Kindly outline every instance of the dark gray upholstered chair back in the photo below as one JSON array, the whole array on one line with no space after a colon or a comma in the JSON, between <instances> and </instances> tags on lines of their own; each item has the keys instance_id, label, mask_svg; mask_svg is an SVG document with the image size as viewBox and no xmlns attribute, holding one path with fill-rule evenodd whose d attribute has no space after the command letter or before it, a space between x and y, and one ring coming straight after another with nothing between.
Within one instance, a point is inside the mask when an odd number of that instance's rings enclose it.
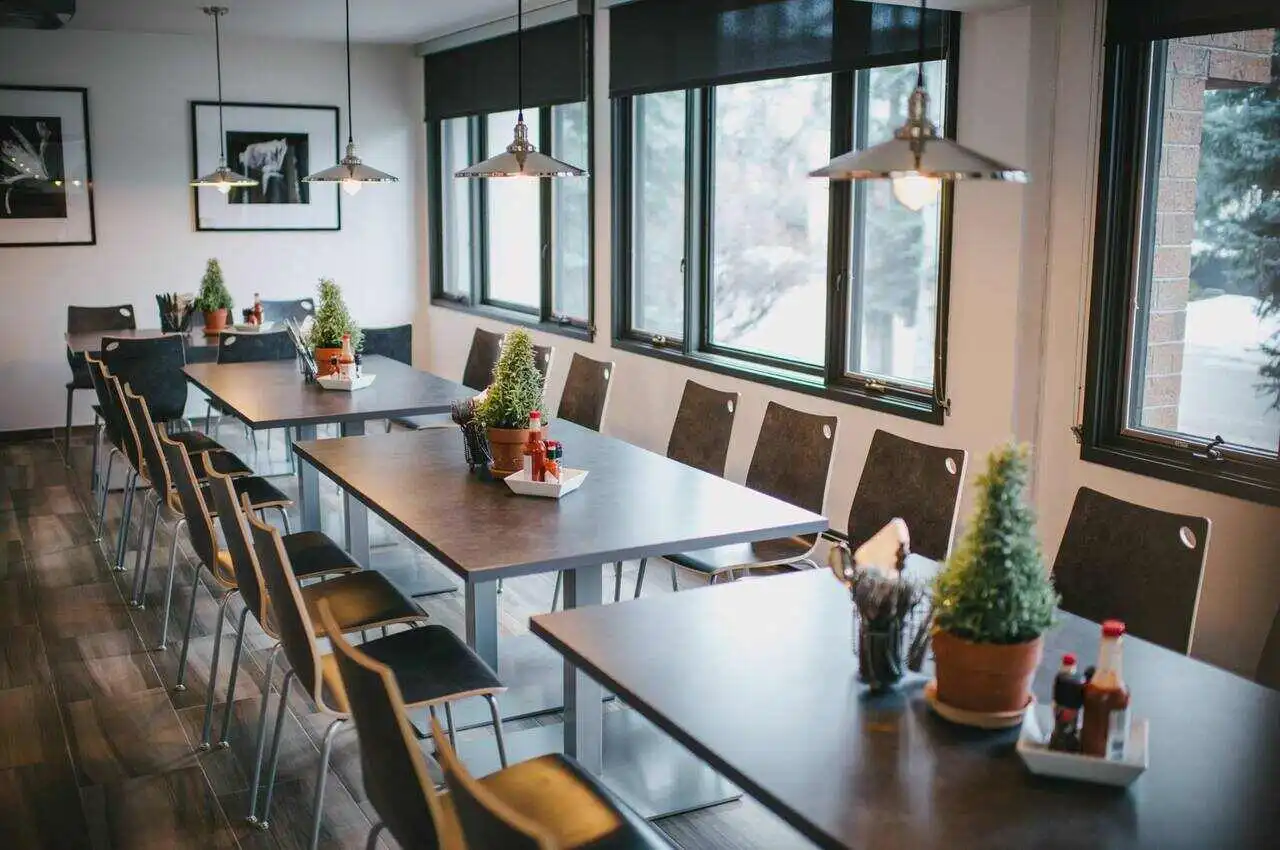
<instances>
[{"instance_id":1,"label":"dark gray upholstered chair back","mask_svg":"<svg viewBox=\"0 0 1280 850\"><path fill-rule=\"evenodd\" d=\"M471 389L484 390L491 382L491 376L500 354L502 335L478 327L474 332L473 340L464 369L462 383Z\"/></svg>"},{"instance_id":2,"label":"dark gray upholstered chair back","mask_svg":"<svg viewBox=\"0 0 1280 850\"><path fill-rule=\"evenodd\" d=\"M557 418L570 421L583 427L596 431L600 430L606 410L615 363L607 361L599 361L574 353L560 401Z\"/></svg>"},{"instance_id":3,"label":"dark gray upholstered chair back","mask_svg":"<svg viewBox=\"0 0 1280 850\"><path fill-rule=\"evenodd\" d=\"M433 718L432 726L438 761L443 771L447 787L468 848L502 848L506 850L554 850L559 846L536 824L521 816L472 777L458 759L451 746L448 738ZM600 846L609 846L606 840Z\"/></svg>"},{"instance_id":4,"label":"dark gray upholstered chair back","mask_svg":"<svg viewBox=\"0 0 1280 850\"><path fill-rule=\"evenodd\" d=\"M851 544L855 548L870 539L896 516L905 520L910 535L911 551L937 561L946 560L952 545L967 459L966 450L939 447L917 442L877 429L874 433L853 501L847 530Z\"/></svg>"},{"instance_id":5,"label":"dark gray upholstered chair back","mask_svg":"<svg viewBox=\"0 0 1280 850\"><path fill-rule=\"evenodd\" d=\"M412 324L404 324L399 326L363 329L363 342L361 352L362 356L383 356L407 365L412 365Z\"/></svg>"},{"instance_id":6,"label":"dark gray upholstered chair back","mask_svg":"<svg viewBox=\"0 0 1280 850\"><path fill-rule=\"evenodd\" d=\"M352 646L343 636L328 602L323 600L319 606L320 623L331 642L352 718L358 734L362 782L369 800L381 821L401 847L434 850L440 846L434 820L440 816L440 804L424 758L408 720L403 697L390 669Z\"/></svg>"},{"instance_id":7,"label":"dark gray upholstered chair back","mask_svg":"<svg viewBox=\"0 0 1280 850\"><path fill-rule=\"evenodd\" d=\"M265 626L269 622L265 605L266 600L264 582L259 569L242 508L236 496L232 477L206 469L208 485L207 489L227 546L237 586L245 604L259 622Z\"/></svg>"},{"instance_id":8,"label":"dark gray upholstered chair back","mask_svg":"<svg viewBox=\"0 0 1280 850\"><path fill-rule=\"evenodd\" d=\"M719 391L690 380L686 382L667 448L667 457L717 476L723 476L739 397L739 393Z\"/></svg>"},{"instance_id":9,"label":"dark gray upholstered chair back","mask_svg":"<svg viewBox=\"0 0 1280 850\"><path fill-rule=\"evenodd\" d=\"M1280 610L1278 610L1273 622L1258 665L1256 677L1258 682L1271 688L1280 690Z\"/></svg>"},{"instance_id":10,"label":"dark gray upholstered chair back","mask_svg":"<svg viewBox=\"0 0 1280 850\"><path fill-rule=\"evenodd\" d=\"M835 443L838 418L807 414L770 401L767 407L745 482L746 486L815 513L822 512Z\"/></svg>"},{"instance_id":11,"label":"dark gray upholstered chair back","mask_svg":"<svg viewBox=\"0 0 1280 850\"><path fill-rule=\"evenodd\" d=\"M246 507L243 512L249 523L259 567L265 582L273 616L284 652L301 685L310 696L320 703L318 667L320 662L314 639L315 630L307 612L280 534L274 527L262 522Z\"/></svg>"},{"instance_id":12,"label":"dark gray upholstered chair back","mask_svg":"<svg viewBox=\"0 0 1280 850\"><path fill-rule=\"evenodd\" d=\"M124 387L123 398L127 415L140 447L142 459L145 464L147 479L159 494L166 497L172 486L172 479L159 442L146 400L132 391L129 387Z\"/></svg>"},{"instance_id":13,"label":"dark gray upholstered chair back","mask_svg":"<svg viewBox=\"0 0 1280 850\"><path fill-rule=\"evenodd\" d=\"M1062 609L1097 622L1112 618L1123 620L1130 634L1185 654L1189 650L1210 534L1210 521L1203 517L1178 515L1127 502L1083 486L1078 492L1053 568L1054 582L1062 598Z\"/></svg>"},{"instance_id":14,"label":"dark gray upholstered chair back","mask_svg":"<svg viewBox=\"0 0 1280 850\"><path fill-rule=\"evenodd\" d=\"M288 332L284 330L275 331L242 333L227 331L220 334L217 358L218 364L290 360L297 356L297 351Z\"/></svg>"},{"instance_id":15,"label":"dark gray upholstered chair back","mask_svg":"<svg viewBox=\"0 0 1280 850\"><path fill-rule=\"evenodd\" d=\"M136 314L132 304L101 307L67 306L67 333L86 333L94 331L102 331L131 330L136 328ZM88 389L92 387L91 379L86 370L83 353L73 352L67 347L67 357L73 373L73 383L77 388Z\"/></svg>"},{"instance_id":16,"label":"dark gray upholstered chair back","mask_svg":"<svg viewBox=\"0 0 1280 850\"><path fill-rule=\"evenodd\" d=\"M86 357L86 366L102 415L107 438L110 443L119 445L123 436L122 429L127 428L121 414L114 403L108 383L108 373L101 361Z\"/></svg>"},{"instance_id":17,"label":"dark gray upholstered chair back","mask_svg":"<svg viewBox=\"0 0 1280 850\"><path fill-rule=\"evenodd\" d=\"M263 316L264 322L280 322L291 320L300 325L309 316L314 315L316 309L314 299L310 297L293 300L263 300Z\"/></svg>"},{"instance_id":18,"label":"dark gray upholstered chair back","mask_svg":"<svg viewBox=\"0 0 1280 850\"><path fill-rule=\"evenodd\" d=\"M163 453L186 520L193 548L203 564L216 576L225 581L232 579L222 572L217 558L218 548L211 516L200 490L191 461L184 447L168 439L166 435L157 431Z\"/></svg>"},{"instance_id":19,"label":"dark gray upholstered chair back","mask_svg":"<svg viewBox=\"0 0 1280 850\"><path fill-rule=\"evenodd\" d=\"M109 372L146 399L152 415L159 423L183 419L187 399L188 385L183 371L186 361L183 336L168 335L146 339L120 339L107 336L102 339L101 358Z\"/></svg>"}]
</instances>

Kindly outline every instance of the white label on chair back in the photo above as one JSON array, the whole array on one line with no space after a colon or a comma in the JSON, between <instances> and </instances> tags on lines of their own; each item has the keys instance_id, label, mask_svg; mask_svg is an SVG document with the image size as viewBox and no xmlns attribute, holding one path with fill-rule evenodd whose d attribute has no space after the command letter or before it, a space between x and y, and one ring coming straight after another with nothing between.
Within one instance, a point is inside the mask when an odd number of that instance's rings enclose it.
<instances>
[{"instance_id":1,"label":"white label on chair back","mask_svg":"<svg viewBox=\"0 0 1280 850\"><path fill-rule=\"evenodd\" d=\"M310 299L303 299L299 302L301 307L305 310L310 312L314 312L315 308L314 302Z\"/></svg>"},{"instance_id":2,"label":"white label on chair back","mask_svg":"<svg viewBox=\"0 0 1280 850\"><path fill-rule=\"evenodd\" d=\"M126 317L130 317L132 314L131 308L126 307L119 308L119 312L122 316Z\"/></svg>"},{"instance_id":3,"label":"white label on chair back","mask_svg":"<svg viewBox=\"0 0 1280 850\"><path fill-rule=\"evenodd\" d=\"M734 411L734 403L732 399L727 401L727 410L731 415Z\"/></svg>"},{"instance_id":4,"label":"white label on chair back","mask_svg":"<svg viewBox=\"0 0 1280 850\"><path fill-rule=\"evenodd\" d=\"M824 424L823 427L823 432L824 438L830 440L832 437L832 430L830 425Z\"/></svg>"},{"instance_id":5,"label":"white label on chair back","mask_svg":"<svg viewBox=\"0 0 1280 850\"><path fill-rule=\"evenodd\" d=\"M610 376L610 369L606 368L603 372L603 376L605 380L609 380Z\"/></svg>"},{"instance_id":6,"label":"white label on chair back","mask_svg":"<svg viewBox=\"0 0 1280 850\"><path fill-rule=\"evenodd\" d=\"M236 337L233 335L228 335L224 334L222 338L222 343L224 347L233 345L236 341Z\"/></svg>"},{"instance_id":7,"label":"white label on chair back","mask_svg":"<svg viewBox=\"0 0 1280 850\"><path fill-rule=\"evenodd\" d=\"M953 475L957 474L958 468L954 458L947 457L944 463L945 467L950 474Z\"/></svg>"},{"instance_id":8,"label":"white label on chair back","mask_svg":"<svg viewBox=\"0 0 1280 850\"><path fill-rule=\"evenodd\" d=\"M1179 537L1184 546L1193 550L1197 547L1197 539L1195 533L1188 527L1184 526L1179 529Z\"/></svg>"},{"instance_id":9,"label":"white label on chair back","mask_svg":"<svg viewBox=\"0 0 1280 850\"><path fill-rule=\"evenodd\" d=\"M113 341L106 346L105 350L109 351L113 351L119 348L119 342Z\"/></svg>"}]
</instances>

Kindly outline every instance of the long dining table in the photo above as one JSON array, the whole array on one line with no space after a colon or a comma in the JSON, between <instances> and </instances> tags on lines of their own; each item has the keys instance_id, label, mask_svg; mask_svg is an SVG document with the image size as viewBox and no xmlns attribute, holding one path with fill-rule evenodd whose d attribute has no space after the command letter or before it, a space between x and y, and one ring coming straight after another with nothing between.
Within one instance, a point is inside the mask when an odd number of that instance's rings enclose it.
<instances>
[{"instance_id":1,"label":"long dining table","mask_svg":"<svg viewBox=\"0 0 1280 850\"><path fill-rule=\"evenodd\" d=\"M452 402L475 394L462 385L381 356L369 356L362 361L365 373L377 376L373 385L355 392L331 391L304 381L295 360L236 363L190 363L184 369L187 380L252 429L293 428L302 442L316 440L318 426L336 424L342 437L362 435L369 421L449 412ZM344 495L344 527L346 548L361 564L370 563L368 510L348 493ZM314 466L304 463L297 466L299 511L303 530L319 530L322 524L318 474ZM410 592L416 596L453 591L454 583L423 569Z\"/></svg>"},{"instance_id":2,"label":"long dining table","mask_svg":"<svg viewBox=\"0 0 1280 850\"><path fill-rule=\"evenodd\" d=\"M603 566L612 562L825 531L826 518L622 441L561 421L551 422L551 434L564 445L566 466L589 471L582 487L558 500L515 495L500 481L468 468L459 432L441 429L296 443L295 452L452 571L464 583L466 641L497 671L511 690L500 699L504 716L538 713L564 705L563 723L507 734L512 759L558 749L575 756L646 816L653 817L690 810L735 798L739 792L632 712L604 709L602 687L567 661L560 665L560 685L550 705L521 706L521 671L502 665L499 650L497 580L565 570L565 608L601 607ZM467 760L481 774L497 765L485 763L493 747L476 748L478 761ZM534 699L548 697L545 682L531 682ZM635 646L638 657L652 648Z\"/></svg>"},{"instance_id":3,"label":"long dining table","mask_svg":"<svg viewBox=\"0 0 1280 850\"><path fill-rule=\"evenodd\" d=\"M1280 840L1280 693L1133 636L1124 639L1124 677L1132 692L1132 713L1149 721L1149 767L1128 790L1030 775L1015 752L1018 729L990 732L952 725L931 713L922 694L926 676L911 676L897 691L874 695L858 680L851 601L847 590L827 571L810 571L637 600L618 605L535 616L530 629L575 665L822 848L1125 848L1129 850L1198 850L1275 848ZM1060 611L1057 625L1045 638L1045 656L1034 682L1035 697L1048 703L1058 658L1070 651L1091 663L1099 643L1099 625Z\"/></svg>"}]
</instances>

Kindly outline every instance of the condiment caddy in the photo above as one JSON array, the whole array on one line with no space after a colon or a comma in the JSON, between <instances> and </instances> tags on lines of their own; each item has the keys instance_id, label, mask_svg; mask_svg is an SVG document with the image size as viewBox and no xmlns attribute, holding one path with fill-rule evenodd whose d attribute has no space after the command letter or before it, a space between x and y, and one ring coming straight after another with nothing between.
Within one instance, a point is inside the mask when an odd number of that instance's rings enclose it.
<instances>
[{"instance_id":1,"label":"condiment caddy","mask_svg":"<svg viewBox=\"0 0 1280 850\"><path fill-rule=\"evenodd\" d=\"M354 352L349 333L342 336L341 355L331 358L332 372L317 379L322 387L329 390L352 391L371 386L377 375L364 373L360 355Z\"/></svg>"},{"instance_id":2,"label":"condiment caddy","mask_svg":"<svg viewBox=\"0 0 1280 850\"><path fill-rule=\"evenodd\" d=\"M1032 774L1117 786L1129 786L1148 766L1148 724L1146 719L1134 719L1130 726L1127 744L1121 759L1110 759L1073 752L1067 752L1050 749L1048 744L1054 723L1052 707L1034 703L1026 712L1016 750Z\"/></svg>"},{"instance_id":3,"label":"condiment caddy","mask_svg":"<svg viewBox=\"0 0 1280 850\"><path fill-rule=\"evenodd\" d=\"M545 427L539 411L533 411L530 415L528 439L523 452L524 456L523 468L518 472L503 478L514 493L557 499L579 487L587 477L587 471L564 467L562 462L564 451L561 442L544 438Z\"/></svg>"}]
</instances>

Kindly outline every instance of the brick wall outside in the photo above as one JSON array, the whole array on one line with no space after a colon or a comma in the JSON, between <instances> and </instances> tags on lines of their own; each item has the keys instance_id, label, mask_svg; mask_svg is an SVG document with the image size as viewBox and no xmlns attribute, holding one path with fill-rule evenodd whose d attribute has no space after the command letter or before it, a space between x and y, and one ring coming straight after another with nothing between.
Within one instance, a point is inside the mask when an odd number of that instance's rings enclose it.
<instances>
[{"instance_id":1,"label":"brick wall outside","mask_svg":"<svg viewBox=\"0 0 1280 850\"><path fill-rule=\"evenodd\" d=\"M1234 85L1265 84L1271 81L1271 59L1274 31L1270 29L1178 39L1169 43L1165 85L1165 104L1156 207L1155 238L1147 332L1147 345L1141 416L1142 427L1177 430L1186 322L1186 310L1190 292L1191 244L1195 236L1196 185L1200 159L1205 89Z\"/></svg>"}]
</instances>

